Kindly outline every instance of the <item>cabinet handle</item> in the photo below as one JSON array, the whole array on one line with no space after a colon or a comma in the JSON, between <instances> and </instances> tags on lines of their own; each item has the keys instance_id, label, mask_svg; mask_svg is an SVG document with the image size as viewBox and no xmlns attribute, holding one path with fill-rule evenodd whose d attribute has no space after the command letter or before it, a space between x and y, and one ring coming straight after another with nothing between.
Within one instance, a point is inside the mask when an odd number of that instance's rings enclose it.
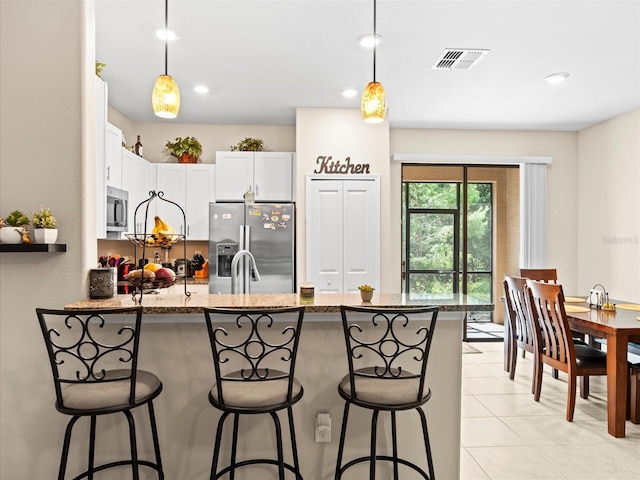
<instances>
[{"instance_id":1,"label":"cabinet handle","mask_svg":"<svg viewBox=\"0 0 640 480\"><path fill-rule=\"evenodd\" d=\"M259 195L259 187L256 183L255 188L255 194L257 198Z\"/></svg>"},{"instance_id":2,"label":"cabinet handle","mask_svg":"<svg viewBox=\"0 0 640 480\"><path fill-rule=\"evenodd\" d=\"M187 225L187 236L191 235L190 234L190 225Z\"/></svg>"},{"instance_id":3,"label":"cabinet handle","mask_svg":"<svg viewBox=\"0 0 640 480\"><path fill-rule=\"evenodd\" d=\"M107 180L110 180L110 166L108 166L107 169Z\"/></svg>"}]
</instances>

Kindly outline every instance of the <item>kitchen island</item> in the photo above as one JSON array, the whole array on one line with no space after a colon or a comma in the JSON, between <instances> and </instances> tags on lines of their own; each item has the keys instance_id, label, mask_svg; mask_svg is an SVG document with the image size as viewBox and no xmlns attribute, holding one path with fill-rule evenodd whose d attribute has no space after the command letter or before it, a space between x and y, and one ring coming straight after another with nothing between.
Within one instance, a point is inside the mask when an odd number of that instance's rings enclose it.
<instances>
[{"instance_id":1,"label":"kitchen island","mask_svg":"<svg viewBox=\"0 0 640 480\"><path fill-rule=\"evenodd\" d=\"M254 308L272 308L305 305L305 313L296 368L296 376L304 387L304 396L294 409L302 477L315 480L333 480L343 403L337 392L337 385L348 370L340 313L340 304L388 307L438 305L440 309L428 363L427 380L433 395L425 406L437 478L459 479L462 363L462 340L465 315L469 311L492 311L494 306L464 295L434 295L374 294L372 302L363 304L358 294L316 294L313 301L301 301L297 294L212 295L196 292L190 296L160 293L142 296L143 322L139 367L156 373L163 382L164 390L155 403L166 478L201 479L210 467L215 428L219 412L209 405L207 396L213 381L213 368L203 312L203 307ZM398 413L399 448L405 458L421 466L426 462L419 430L415 428L417 413L409 411ZM344 458L348 459L361 454L369 445L370 411L352 408ZM257 417L239 427L255 429L250 437L263 439L240 448L238 456L274 456L273 425L266 419ZM109 299L81 301L67 305L65 309L104 308L131 306L137 303L130 295L120 295ZM314 443L314 419L318 412L330 413L332 420L331 443ZM388 432L389 416L382 414L379 420L379 453L384 454L391 449ZM264 478L264 473L245 469L235 476L239 479ZM354 467L353 478L368 478L367 464ZM385 464L379 464L381 478L392 478ZM139 448L150 455L148 442L140 442ZM229 448L224 447L221 458L227 458Z\"/></svg>"}]
</instances>

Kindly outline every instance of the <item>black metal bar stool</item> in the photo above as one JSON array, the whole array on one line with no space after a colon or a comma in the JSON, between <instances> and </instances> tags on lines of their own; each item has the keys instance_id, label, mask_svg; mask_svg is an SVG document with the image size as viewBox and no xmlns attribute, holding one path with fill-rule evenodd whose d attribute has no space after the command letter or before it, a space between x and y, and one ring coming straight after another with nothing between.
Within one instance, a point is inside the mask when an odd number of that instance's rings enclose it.
<instances>
[{"instance_id":1,"label":"black metal bar stool","mask_svg":"<svg viewBox=\"0 0 640 480\"><path fill-rule=\"evenodd\" d=\"M155 374L137 369L138 351L142 313L142 307L127 308L92 310L57 310L37 308L36 311L47 348L56 392L56 409L63 414L72 416L67 425L64 440L58 476L59 480L64 480L73 427L81 417L90 417L89 455L87 470L72 478L76 479L85 478L92 479L96 472L131 464L133 480L139 479L139 465L156 469L159 479L164 479L153 402L162 390L162 383ZM122 412L128 421L131 458L94 466L97 416ZM155 462L138 459L135 424L131 409L147 404L155 456ZM114 322L104 321L109 316L113 316Z\"/></svg>"},{"instance_id":2,"label":"black metal bar stool","mask_svg":"<svg viewBox=\"0 0 640 480\"><path fill-rule=\"evenodd\" d=\"M419 473L423 478L431 480L435 478L433 461L430 447L426 417L422 407L431 398L431 391L425 381L428 356L438 313L438 307L386 309L340 306L347 351L349 372L339 384L338 391L345 403L337 461L335 478L339 480L347 469L361 462L370 462L369 479L375 479L377 461L388 461L393 463L394 480L399 479L399 465L404 465ZM420 418L425 449L428 473L415 464L398 456L396 412L403 410L416 410ZM372 411L370 454L356 458L342 465L349 410L352 404ZM389 411L391 416L392 455L378 455L376 451L377 421L380 411Z\"/></svg>"},{"instance_id":3,"label":"black metal bar stool","mask_svg":"<svg viewBox=\"0 0 640 480\"><path fill-rule=\"evenodd\" d=\"M303 387L294 375L297 352L304 311L304 306L266 310L205 308L204 312L212 350L215 375L215 383L209 392L209 402L222 412L217 428L210 478L215 480L228 473L232 480L237 468L258 464L276 465L278 469L278 479L285 480L285 469L294 473L296 479L302 479L299 466L292 408L303 396ZM276 436L277 459L254 458L240 461L236 460L240 415L250 415L269 414L273 420ZM217 466L225 420L232 414L233 418L231 456L229 465L219 470ZM278 415L279 410L287 410L292 449L293 465L284 461L281 427Z\"/></svg>"}]
</instances>

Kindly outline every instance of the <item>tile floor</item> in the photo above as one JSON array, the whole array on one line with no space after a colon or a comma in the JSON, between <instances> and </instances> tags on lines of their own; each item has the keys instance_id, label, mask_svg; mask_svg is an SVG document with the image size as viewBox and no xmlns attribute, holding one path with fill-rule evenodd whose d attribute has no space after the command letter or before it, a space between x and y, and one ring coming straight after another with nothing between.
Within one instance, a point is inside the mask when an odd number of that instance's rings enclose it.
<instances>
[{"instance_id":1,"label":"tile floor","mask_svg":"<svg viewBox=\"0 0 640 480\"><path fill-rule=\"evenodd\" d=\"M540 402L534 402L531 392L532 366L530 354L523 360L519 352L515 381L511 381L503 368L503 342L475 342L470 345L481 352L463 354L462 412L461 435L461 480L490 479L545 479L595 479L640 480L640 426L626 422L627 438L617 439L607 434L606 401L606 384L603 377L592 377L589 400L577 398L574 421L570 423L565 420L567 378L560 373L560 380L554 380L546 366Z\"/></svg>"}]
</instances>

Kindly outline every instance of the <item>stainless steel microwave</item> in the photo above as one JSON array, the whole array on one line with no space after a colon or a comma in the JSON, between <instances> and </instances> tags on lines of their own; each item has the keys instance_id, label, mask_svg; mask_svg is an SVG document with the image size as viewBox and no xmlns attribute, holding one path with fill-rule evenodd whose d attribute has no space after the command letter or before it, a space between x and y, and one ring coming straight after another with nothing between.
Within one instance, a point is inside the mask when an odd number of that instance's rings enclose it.
<instances>
[{"instance_id":1,"label":"stainless steel microwave","mask_svg":"<svg viewBox=\"0 0 640 480\"><path fill-rule=\"evenodd\" d=\"M127 231L128 223L128 192L123 190L108 186L107 187L107 192L106 203L107 207L106 224L106 228L107 232L123 232Z\"/></svg>"}]
</instances>

